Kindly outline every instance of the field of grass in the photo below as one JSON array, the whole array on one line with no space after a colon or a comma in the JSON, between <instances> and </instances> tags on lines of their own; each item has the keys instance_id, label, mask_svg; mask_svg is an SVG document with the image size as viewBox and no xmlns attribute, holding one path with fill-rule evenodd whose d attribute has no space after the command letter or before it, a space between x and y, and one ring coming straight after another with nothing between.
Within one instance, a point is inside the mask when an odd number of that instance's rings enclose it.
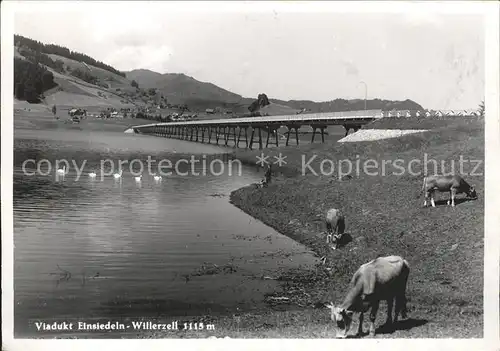
<instances>
[{"instance_id":1,"label":"field of grass","mask_svg":"<svg viewBox=\"0 0 500 351\"><path fill-rule=\"evenodd\" d=\"M401 138L343 145L328 143L266 150L266 155L275 155L280 152L287 156L287 166L274 168L276 179L268 188L245 187L232 193L230 201L242 210L284 234L310 247L320 256L327 255L326 268L331 268L326 277L307 287L308 295L316 297L316 302L332 300L337 303L341 302L353 273L362 264L381 255L401 255L409 261L411 269L408 290L410 317L439 322L445 315L447 323L438 323L431 330L424 326L397 333L394 337L454 337L472 336L481 337L483 298L484 165L473 171L480 174L464 176L478 190L479 198L474 201L462 201L454 208L445 205L448 194L441 194L436 208L422 208L423 197L417 198L422 185L422 174L402 174L392 162L399 158L404 166L413 160L433 159L445 162L445 171L450 171L452 159L458 172L460 155L466 160L484 160L484 120L462 118L451 121L444 126L440 120L427 122L428 132L406 136ZM342 208L346 215L346 229L353 241L336 251L329 250L324 243L322 217L329 207ZM363 162L369 159L379 162L378 175L351 173L353 180L339 181L337 172L333 175L320 175L320 162L326 159L336 161L347 159L360 160L362 170ZM253 165L260 151L236 150L235 157ZM302 156L306 161L316 155L316 160L310 164L313 170L302 174ZM472 173L475 163L470 162L463 165L464 174ZM411 171L417 173L423 169L415 165ZM385 161L385 175L381 174L383 161ZM471 335L470 326L477 326ZM429 173L434 171L429 162ZM373 167L367 172L375 173ZM409 127L396 125L400 129Z\"/></svg>"},{"instance_id":2,"label":"field of grass","mask_svg":"<svg viewBox=\"0 0 500 351\"><path fill-rule=\"evenodd\" d=\"M291 107L274 103L271 102L269 105L262 107L259 111L264 114L268 114L272 116L279 115L293 115L300 111L301 110L291 108Z\"/></svg>"},{"instance_id":3,"label":"field of grass","mask_svg":"<svg viewBox=\"0 0 500 351\"><path fill-rule=\"evenodd\" d=\"M51 105L37 104L30 104L24 101L14 100L14 118L13 120L15 133L23 129L39 130L44 129L74 130L89 131L93 130L98 131L110 131L123 132L131 126L137 124L137 120L128 118L124 119L97 119L90 117L83 120L78 124L68 123L69 116L66 109L58 105L57 115L61 118L58 121L51 112ZM89 106L90 110L96 106Z\"/></svg>"},{"instance_id":4,"label":"field of grass","mask_svg":"<svg viewBox=\"0 0 500 351\"><path fill-rule=\"evenodd\" d=\"M127 79L112 72L94 66L88 65L91 69L90 71L83 63L61 56L53 54L49 54L48 56L55 61L59 60L63 61L66 67L70 67L71 70L80 69L78 70L86 71L90 73L94 76L98 78L103 82L105 81L110 83L112 87L118 87L122 85L130 85Z\"/></svg>"}]
</instances>

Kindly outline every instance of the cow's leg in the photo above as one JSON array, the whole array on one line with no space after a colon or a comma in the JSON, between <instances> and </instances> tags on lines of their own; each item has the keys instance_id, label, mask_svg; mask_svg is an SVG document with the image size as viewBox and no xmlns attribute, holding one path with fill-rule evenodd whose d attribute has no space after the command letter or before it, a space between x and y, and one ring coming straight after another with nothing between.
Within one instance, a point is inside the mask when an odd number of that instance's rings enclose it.
<instances>
[{"instance_id":1,"label":"cow's leg","mask_svg":"<svg viewBox=\"0 0 500 351\"><path fill-rule=\"evenodd\" d=\"M407 317L407 307L406 303L407 303L405 291L403 291L400 297L401 301L400 299L401 317L404 319L408 318Z\"/></svg>"},{"instance_id":2,"label":"cow's leg","mask_svg":"<svg viewBox=\"0 0 500 351\"><path fill-rule=\"evenodd\" d=\"M334 242L333 243L333 248L334 250L337 249L338 245L338 221L334 229L332 235L333 233L333 238L332 238Z\"/></svg>"},{"instance_id":3,"label":"cow's leg","mask_svg":"<svg viewBox=\"0 0 500 351\"><path fill-rule=\"evenodd\" d=\"M450 192L451 196L451 206L453 207L455 206L455 202L456 190L455 188L452 188Z\"/></svg>"},{"instance_id":4,"label":"cow's leg","mask_svg":"<svg viewBox=\"0 0 500 351\"><path fill-rule=\"evenodd\" d=\"M331 238L332 230L331 225L327 220L326 225L326 235L327 233L326 240L326 241L327 246L330 242L332 237Z\"/></svg>"},{"instance_id":5,"label":"cow's leg","mask_svg":"<svg viewBox=\"0 0 500 351\"><path fill-rule=\"evenodd\" d=\"M360 312L359 321L358 330L357 334L358 336L362 336L363 334L363 329L364 313L362 312Z\"/></svg>"},{"instance_id":6,"label":"cow's leg","mask_svg":"<svg viewBox=\"0 0 500 351\"><path fill-rule=\"evenodd\" d=\"M432 207L435 207L435 201L434 196L435 198L435 193L433 192L431 192L431 201L430 199Z\"/></svg>"},{"instance_id":7,"label":"cow's leg","mask_svg":"<svg viewBox=\"0 0 500 351\"><path fill-rule=\"evenodd\" d=\"M424 205L422 206L427 207L427 200L429 196L429 193L426 191L425 190L424 197Z\"/></svg>"},{"instance_id":8,"label":"cow's leg","mask_svg":"<svg viewBox=\"0 0 500 351\"><path fill-rule=\"evenodd\" d=\"M392 329L392 313L393 311L394 297L387 299L387 317L386 321L384 325L384 328L388 329Z\"/></svg>"},{"instance_id":9,"label":"cow's leg","mask_svg":"<svg viewBox=\"0 0 500 351\"><path fill-rule=\"evenodd\" d=\"M375 334L375 321L379 306L379 301L376 301L372 302L372 305L370 313L370 327L369 334L372 336L376 335Z\"/></svg>"},{"instance_id":10,"label":"cow's leg","mask_svg":"<svg viewBox=\"0 0 500 351\"><path fill-rule=\"evenodd\" d=\"M407 319L405 304L406 306L406 301L405 292L403 291L404 292L398 294L395 299L395 310L394 321L392 322L396 323L400 314L403 319Z\"/></svg>"}]
</instances>

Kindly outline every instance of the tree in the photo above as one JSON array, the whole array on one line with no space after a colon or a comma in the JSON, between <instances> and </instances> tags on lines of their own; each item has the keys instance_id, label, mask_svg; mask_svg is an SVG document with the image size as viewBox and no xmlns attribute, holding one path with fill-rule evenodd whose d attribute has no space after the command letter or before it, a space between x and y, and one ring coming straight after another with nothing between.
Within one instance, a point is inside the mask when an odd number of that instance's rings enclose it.
<instances>
[{"instance_id":1,"label":"tree","mask_svg":"<svg viewBox=\"0 0 500 351\"><path fill-rule=\"evenodd\" d=\"M134 80L132 80L131 85L132 87L139 88L139 84Z\"/></svg>"},{"instance_id":2,"label":"tree","mask_svg":"<svg viewBox=\"0 0 500 351\"><path fill-rule=\"evenodd\" d=\"M25 87L25 89L24 94L27 102L32 103L37 103L39 102L38 95L36 89L32 83L30 81Z\"/></svg>"},{"instance_id":3,"label":"tree","mask_svg":"<svg viewBox=\"0 0 500 351\"><path fill-rule=\"evenodd\" d=\"M45 71L42 76L43 90L45 91L52 88L55 84L54 81L54 77L51 71Z\"/></svg>"},{"instance_id":4,"label":"tree","mask_svg":"<svg viewBox=\"0 0 500 351\"><path fill-rule=\"evenodd\" d=\"M24 98L24 84L22 83L17 83L16 86L15 91L15 95L18 100L23 100Z\"/></svg>"}]
</instances>

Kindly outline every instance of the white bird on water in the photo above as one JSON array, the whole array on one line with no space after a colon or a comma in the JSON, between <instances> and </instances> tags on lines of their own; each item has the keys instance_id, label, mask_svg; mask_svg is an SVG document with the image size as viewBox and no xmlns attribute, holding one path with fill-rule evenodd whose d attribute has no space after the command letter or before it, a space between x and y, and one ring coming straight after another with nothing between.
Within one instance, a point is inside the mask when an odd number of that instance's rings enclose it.
<instances>
[{"instance_id":1,"label":"white bird on water","mask_svg":"<svg viewBox=\"0 0 500 351\"><path fill-rule=\"evenodd\" d=\"M65 175L66 173L66 167L64 164L63 168L61 168L57 170L57 174L61 175Z\"/></svg>"},{"instance_id":2,"label":"white bird on water","mask_svg":"<svg viewBox=\"0 0 500 351\"><path fill-rule=\"evenodd\" d=\"M159 181L163 178L162 177L158 175L155 174L157 173L153 174L154 180Z\"/></svg>"},{"instance_id":3,"label":"white bird on water","mask_svg":"<svg viewBox=\"0 0 500 351\"><path fill-rule=\"evenodd\" d=\"M96 177L96 175L95 171L93 171L89 173L89 177L94 178Z\"/></svg>"},{"instance_id":4,"label":"white bird on water","mask_svg":"<svg viewBox=\"0 0 500 351\"><path fill-rule=\"evenodd\" d=\"M117 179L121 178L122 174L123 171L121 169L119 173L114 173L113 175L115 179Z\"/></svg>"},{"instance_id":5,"label":"white bird on water","mask_svg":"<svg viewBox=\"0 0 500 351\"><path fill-rule=\"evenodd\" d=\"M140 182L142 178L142 174L138 176L135 176L135 180L136 182Z\"/></svg>"}]
</instances>

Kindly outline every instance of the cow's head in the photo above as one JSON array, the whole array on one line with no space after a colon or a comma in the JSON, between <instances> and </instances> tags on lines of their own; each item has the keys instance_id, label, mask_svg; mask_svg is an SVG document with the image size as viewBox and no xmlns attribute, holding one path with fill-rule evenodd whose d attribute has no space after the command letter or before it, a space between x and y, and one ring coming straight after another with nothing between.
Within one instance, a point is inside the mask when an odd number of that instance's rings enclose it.
<instances>
[{"instance_id":1,"label":"cow's head","mask_svg":"<svg viewBox=\"0 0 500 351\"><path fill-rule=\"evenodd\" d=\"M334 323L336 328L336 338L346 338L351 325L352 320L353 312L339 307L334 306L331 302L325 306L331 311L331 319Z\"/></svg>"},{"instance_id":2,"label":"cow's head","mask_svg":"<svg viewBox=\"0 0 500 351\"><path fill-rule=\"evenodd\" d=\"M474 187L472 186L470 186L469 191L468 190L467 194L470 198L477 199L477 193Z\"/></svg>"}]
</instances>

